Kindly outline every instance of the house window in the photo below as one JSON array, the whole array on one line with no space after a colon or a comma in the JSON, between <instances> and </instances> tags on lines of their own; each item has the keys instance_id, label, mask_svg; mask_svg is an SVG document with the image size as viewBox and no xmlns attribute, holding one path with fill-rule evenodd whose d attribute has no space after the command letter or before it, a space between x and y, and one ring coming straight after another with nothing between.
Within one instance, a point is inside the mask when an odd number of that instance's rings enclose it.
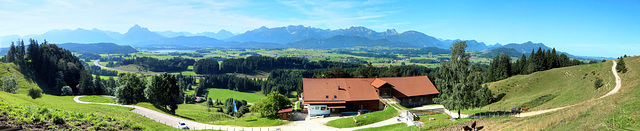
<instances>
[{"instance_id":1,"label":"house window","mask_svg":"<svg viewBox=\"0 0 640 131\"><path fill-rule=\"evenodd\" d=\"M336 94L335 96L334 94L334 98L337 98Z\"/></svg>"},{"instance_id":2,"label":"house window","mask_svg":"<svg viewBox=\"0 0 640 131\"><path fill-rule=\"evenodd\" d=\"M326 98L328 98L328 95L326 95Z\"/></svg>"},{"instance_id":3,"label":"house window","mask_svg":"<svg viewBox=\"0 0 640 131\"><path fill-rule=\"evenodd\" d=\"M321 110L326 110L327 107L321 107Z\"/></svg>"}]
</instances>

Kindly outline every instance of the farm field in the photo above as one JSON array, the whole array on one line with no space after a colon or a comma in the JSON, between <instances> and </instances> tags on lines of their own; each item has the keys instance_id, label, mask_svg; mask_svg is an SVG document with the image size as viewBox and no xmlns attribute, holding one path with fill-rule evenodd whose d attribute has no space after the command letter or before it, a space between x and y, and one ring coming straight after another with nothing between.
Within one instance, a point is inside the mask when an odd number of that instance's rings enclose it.
<instances>
[{"instance_id":1,"label":"farm field","mask_svg":"<svg viewBox=\"0 0 640 131\"><path fill-rule=\"evenodd\" d=\"M234 58L242 58L259 55L261 56L280 57L298 57L305 58L311 61L318 61L323 60L341 62L349 62L370 63L378 67L384 67L406 65L416 65L434 68L440 67L440 60L448 59L450 56L445 54L405 56L401 54L388 54L376 52L360 51L362 48L348 48L348 50L326 49L295 49L291 48L283 49L226 49L204 48L210 53L200 53L187 50L173 50L179 52L153 52L159 50L166 51L161 49L150 50L142 48L139 50L144 50L145 52L132 53L125 56L121 54L99 54L103 56L130 58L139 57L150 57L162 60L178 57L197 60L207 58L216 59L220 62L225 59ZM492 58L486 58L478 57L483 53L479 52L469 52L472 56L471 62L483 64L487 65ZM154 73L145 70L140 67L128 65L130 66L120 66L115 68L137 72L141 71L144 73ZM402 49L414 49L412 48L392 48L376 47L375 49L385 50ZM183 75L197 75L189 71L182 71ZM418 61L426 61L433 61L435 63L415 63ZM117 61L101 61L100 64L105 64L109 62L119 62ZM177 74L180 72L170 72L173 74ZM342 52L350 52L346 54ZM517 57L513 57L513 59L517 59ZM416 62L412 62L415 58ZM193 69L191 65L189 69ZM385 56L394 56L392 57L387 57Z\"/></svg>"}]
</instances>

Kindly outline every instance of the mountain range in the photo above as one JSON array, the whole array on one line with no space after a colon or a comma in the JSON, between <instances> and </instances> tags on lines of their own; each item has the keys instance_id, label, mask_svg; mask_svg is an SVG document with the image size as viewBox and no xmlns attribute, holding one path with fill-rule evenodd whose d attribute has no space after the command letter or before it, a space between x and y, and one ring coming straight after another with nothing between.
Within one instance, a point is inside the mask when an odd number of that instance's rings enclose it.
<instances>
[{"instance_id":1,"label":"mountain range","mask_svg":"<svg viewBox=\"0 0 640 131\"><path fill-rule=\"evenodd\" d=\"M327 49L334 48L383 46L390 47L435 47L444 49L448 49L454 42L463 40L457 39L439 39L417 31L407 31L400 33L393 29L388 29L383 32L379 32L363 27L354 27L333 30L310 27L306 27L301 25L269 28L263 26L257 29L247 31L236 35L226 30L221 30L217 32L205 32L199 33L164 31L160 32L156 31L150 31L149 29L136 24L123 34L117 32L94 29L88 30L80 28L73 30L66 29L62 30L52 30L39 35L34 35L22 36L12 35L0 37L0 43L6 47L13 40L33 38L39 40L45 39L50 43L115 43L119 45L129 45L135 47L143 47L147 46L160 47L211 47L234 48L318 48ZM523 53L530 53L531 50L540 48L548 50L553 48L548 47L541 43L526 42L519 44L513 43L502 45L498 43L488 46L483 42L479 42L475 40L466 40L468 46L467 51L480 51L485 52L500 48L512 48L517 51Z\"/></svg>"}]
</instances>

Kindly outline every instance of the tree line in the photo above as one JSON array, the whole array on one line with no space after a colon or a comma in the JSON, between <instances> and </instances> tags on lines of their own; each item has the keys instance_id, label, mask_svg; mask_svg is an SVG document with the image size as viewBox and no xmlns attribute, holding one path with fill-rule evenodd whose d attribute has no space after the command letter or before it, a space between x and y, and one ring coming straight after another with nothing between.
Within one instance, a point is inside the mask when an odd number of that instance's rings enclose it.
<instances>
[{"instance_id":1,"label":"tree line","mask_svg":"<svg viewBox=\"0 0 640 131\"><path fill-rule=\"evenodd\" d=\"M511 61L509 55L507 54L498 55L492 60L486 73L486 82L491 82L500 80L505 79L511 76L516 75L523 75L530 74L534 72L547 70L555 68L564 67L583 64L580 60L575 59L571 59L564 53L560 54L556 53L555 47L551 50L545 50L540 47L537 51L533 50L528 58L524 53L517 61Z\"/></svg>"},{"instance_id":2,"label":"tree line","mask_svg":"<svg viewBox=\"0 0 640 131\"><path fill-rule=\"evenodd\" d=\"M34 73L24 73L26 78L34 80L38 79L42 80L45 85L44 88L48 88L49 94L60 95L73 95L77 94L90 95L106 95L112 93L112 88L117 87L115 80L111 77L107 80L101 80L99 72L95 79L81 61L68 50L60 48L55 44L50 44L46 41L39 43L36 40L30 39L28 47L25 49L24 41L13 42L7 54L2 60L5 62L12 62L17 64L22 68L27 68Z\"/></svg>"},{"instance_id":3,"label":"tree line","mask_svg":"<svg viewBox=\"0 0 640 131\"><path fill-rule=\"evenodd\" d=\"M294 57L280 57L276 58L267 56L250 56L246 58L233 58L222 61L222 64L218 64L218 61L214 60L203 59L198 61L194 66L194 72L200 74L206 74L229 73L253 73L258 70L267 71L277 69L299 69L310 70L324 68L341 66L346 67L357 67L361 65L357 63L349 63L326 61L310 61L306 59L302 58Z\"/></svg>"}]
</instances>

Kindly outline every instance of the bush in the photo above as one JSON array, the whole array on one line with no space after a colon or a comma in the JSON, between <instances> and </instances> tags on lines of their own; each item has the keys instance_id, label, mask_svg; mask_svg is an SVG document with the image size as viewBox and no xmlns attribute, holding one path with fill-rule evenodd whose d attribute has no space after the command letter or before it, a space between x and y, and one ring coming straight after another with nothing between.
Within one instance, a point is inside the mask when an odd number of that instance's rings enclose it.
<instances>
[{"instance_id":1,"label":"bush","mask_svg":"<svg viewBox=\"0 0 640 131\"><path fill-rule=\"evenodd\" d=\"M65 87L62 87L61 91L61 95L64 96L68 96L73 95L73 93L72 89L68 86L63 86Z\"/></svg>"},{"instance_id":2,"label":"bush","mask_svg":"<svg viewBox=\"0 0 640 131\"><path fill-rule=\"evenodd\" d=\"M594 87L597 89L603 86L604 84L603 85L603 80L601 78L597 77L596 78L596 79L594 83Z\"/></svg>"},{"instance_id":3,"label":"bush","mask_svg":"<svg viewBox=\"0 0 640 131\"><path fill-rule=\"evenodd\" d=\"M31 88L30 90L29 88L28 94L32 99L41 98L42 96L42 90L38 88Z\"/></svg>"},{"instance_id":4,"label":"bush","mask_svg":"<svg viewBox=\"0 0 640 131\"><path fill-rule=\"evenodd\" d=\"M18 84L15 76L5 76L0 79L0 90L11 93L18 94L20 90L18 86L17 86Z\"/></svg>"},{"instance_id":5,"label":"bush","mask_svg":"<svg viewBox=\"0 0 640 131\"><path fill-rule=\"evenodd\" d=\"M54 117L53 115L52 121L53 123L58 124L64 124L65 122L65 120L61 117L57 115L55 115Z\"/></svg>"}]
</instances>

